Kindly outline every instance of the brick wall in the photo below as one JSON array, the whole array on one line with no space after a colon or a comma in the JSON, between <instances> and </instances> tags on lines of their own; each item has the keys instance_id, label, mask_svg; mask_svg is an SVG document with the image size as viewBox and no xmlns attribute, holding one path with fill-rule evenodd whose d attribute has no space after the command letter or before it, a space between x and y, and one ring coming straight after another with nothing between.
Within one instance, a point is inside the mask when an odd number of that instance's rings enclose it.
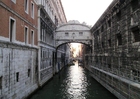
<instances>
[{"instance_id":1,"label":"brick wall","mask_svg":"<svg viewBox=\"0 0 140 99\"><path fill-rule=\"evenodd\" d=\"M24 6L24 0L16 0L16 3L12 2L12 0L8 1L10 0L1 0L0 10L1 14L0 17L0 21L2 26L0 26L0 36L5 38L8 39L9 39L9 31L10 31L9 29L10 17L14 18L16 22L16 38L15 38L17 42L20 42L24 44L24 28L26 25L29 29L28 38L29 44L31 44L30 39L31 34L30 34L32 29L34 32L34 44L37 45L37 7L36 3L32 0L28 0L28 14L26 13L24 9L25 9ZM34 18L31 17L31 1L34 5Z\"/></svg>"}]
</instances>

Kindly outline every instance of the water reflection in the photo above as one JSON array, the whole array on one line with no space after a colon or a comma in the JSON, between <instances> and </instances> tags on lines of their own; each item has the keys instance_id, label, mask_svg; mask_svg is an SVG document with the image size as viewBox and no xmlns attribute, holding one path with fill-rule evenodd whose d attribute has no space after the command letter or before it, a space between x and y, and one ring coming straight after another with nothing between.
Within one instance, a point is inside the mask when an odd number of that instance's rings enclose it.
<instances>
[{"instance_id":1,"label":"water reflection","mask_svg":"<svg viewBox=\"0 0 140 99\"><path fill-rule=\"evenodd\" d=\"M87 85L87 79L83 71L83 67L82 69L79 65L78 67L78 62L75 62L75 66L71 66L70 69L69 74L67 74L68 78L67 76L66 83L67 81L66 85L66 89L65 93L67 96L68 97L76 99L86 99L87 87L88 83Z\"/></svg>"},{"instance_id":2,"label":"water reflection","mask_svg":"<svg viewBox=\"0 0 140 99\"><path fill-rule=\"evenodd\" d=\"M30 99L118 99L115 97L98 83L90 76L88 71L84 70L85 69L79 66L77 61L74 66L71 66L67 68L64 68L60 73L60 75L59 75L54 76L52 80L46 84L43 88L33 95ZM59 77L60 76L60 79Z\"/></svg>"}]
</instances>

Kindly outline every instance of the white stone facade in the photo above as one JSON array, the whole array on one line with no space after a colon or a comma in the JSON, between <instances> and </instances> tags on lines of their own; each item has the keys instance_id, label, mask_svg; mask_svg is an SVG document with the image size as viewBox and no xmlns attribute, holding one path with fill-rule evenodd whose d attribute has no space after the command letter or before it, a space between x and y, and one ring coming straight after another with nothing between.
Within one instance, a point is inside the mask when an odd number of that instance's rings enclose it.
<instances>
[{"instance_id":1,"label":"white stone facade","mask_svg":"<svg viewBox=\"0 0 140 99\"><path fill-rule=\"evenodd\" d=\"M64 43L68 43L73 42L82 43L92 45L91 41L92 37L91 36L90 27L86 26L88 25L81 24L77 21L73 20L75 21L69 21L68 23L58 26L56 31L55 34L56 46L58 46Z\"/></svg>"},{"instance_id":2,"label":"white stone facade","mask_svg":"<svg viewBox=\"0 0 140 99\"><path fill-rule=\"evenodd\" d=\"M45 11L47 12L48 16L50 16L51 20L53 21L54 24L57 18L58 24L66 23L67 21L64 11L61 1L62 0L39 0L37 1L38 5L39 5L43 6Z\"/></svg>"},{"instance_id":3,"label":"white stone facade","mask_svg":"<svg viewBox=\"0 0 140 99\"><path fill-rule=\"evenodd\" d=\"M36 89L38 88L37 81L38 81L37 76L37 49L33 49L28 47L13 45L14 44L1 43L0 50L0 76L2 79L1 81L2 87L0 90L0 98L3 99L21 99L28 96L32 92Z\"/></svg>"},{"instance_id":4,"label":"white stone facade","mask_svg":"<svg viewBox=\"0 0 140 99\"><path fill-rule=\"evenodd\" d=\"M39 5L38 14L38 42L39 50L38 54L39 70L39 85L41 86L51 78L56 71L56 67L55 67L57 63L54 62L58 59L55 57L56 51L54 37L54 33L57 25L60 24L68 22L66 20L66 19L61 2L61 0L38 0L38 7ZM65 53L62 46L62 49L60 49L62 53Z\"/></svg>"}]
</instances>

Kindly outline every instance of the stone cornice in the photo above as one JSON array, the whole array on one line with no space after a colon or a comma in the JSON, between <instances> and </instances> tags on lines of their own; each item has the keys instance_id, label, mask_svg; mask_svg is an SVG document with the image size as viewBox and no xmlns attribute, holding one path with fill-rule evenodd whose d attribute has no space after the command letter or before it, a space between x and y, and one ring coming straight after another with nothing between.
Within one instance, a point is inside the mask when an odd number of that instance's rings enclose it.
<instances>
[{"instance_id":1,"label":"stone cornice","mask_svg":"<svg viewBox=\"0 0 140 99\"><path fill-rule=\"evenodd\" d=\"M90 29L90 27L86 25L82 24L74 23L65 23L67 24L63 24L57 27L58 28L65 26L72 25L78 25L86 27Z\"/></svg>"}]
</instances>

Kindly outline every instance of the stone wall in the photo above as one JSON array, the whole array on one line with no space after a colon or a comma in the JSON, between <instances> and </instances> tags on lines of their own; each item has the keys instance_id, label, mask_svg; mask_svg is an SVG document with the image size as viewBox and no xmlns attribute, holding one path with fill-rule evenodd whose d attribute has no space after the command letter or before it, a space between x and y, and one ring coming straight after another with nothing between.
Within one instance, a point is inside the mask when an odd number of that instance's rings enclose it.
<instances>
[{"instance_id":1,"label":"stone wall","mask_svg":"<svg viewBox=\"0 0 140 99\"><path fill-rule=\"evenodd\" d=\"M139 99L140 97L139 93L140 91L140 87L139 83L136 83L132 81L125 79L124 78L113 74L100 69L95 67L91 67L90 69L92 73L92 77L93 77L107 89L113 94L120 99Z\"/></svg>"},{"instance_id":2,"label":"stone wall","mask_svg":"<svg viewBox=\"0 0 140 99\"><path fill-rule=\"evenodd\" d=\"M1 77L0 84L1 84L0 91L0 98L3 99L21 99L27 96L36 89L38 88L38 76L37 71L38 73L37 53L37 49L29 47L21 46L16 44L3 42L0 42L0 79Z\"/></svg>"},{"instance_id":3,"label":"stone wall","mask_svg":"<svg viewBox=\"0 0 140 99\"><path fill-rule=\"evenodd\" d=\"M140 2L139 0L114 0L110 6L108 8L102 15L95 25L92 27L91 32L93 33L94 39L93 37L94 47L94 52L92 56L88 56L91 58L88 58L88 62L93 70L92 73L93 71L94 78L95 78L104 86L112 92L112 90L117 97L121 99L139 99L140 97L139 93L140 89L140 27L139 29L140 25L139 15L140 10L139 6Z\"/></svg>"}]
</instances>

